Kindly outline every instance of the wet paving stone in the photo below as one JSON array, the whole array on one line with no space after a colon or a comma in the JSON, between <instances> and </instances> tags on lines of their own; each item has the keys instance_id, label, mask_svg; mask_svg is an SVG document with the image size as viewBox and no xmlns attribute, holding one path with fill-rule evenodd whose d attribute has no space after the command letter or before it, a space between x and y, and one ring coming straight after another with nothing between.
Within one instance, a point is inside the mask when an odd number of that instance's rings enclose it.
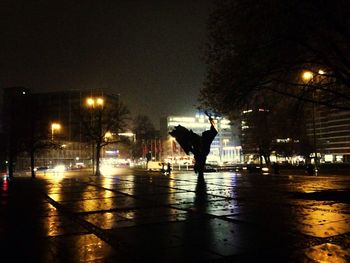
<instances>
[{"instance_id":1,"label":"wet paving stone","mask_svg":"<svg viewBox=\"0 0 350 263\"><path fill-rule=\"evenodd\" d=\"M298 210L298 214L296 217L299 223L299 227L300 231L307 235L311 235L317 237L326 237L333 236L346 233L349 231L350 219L350 215L346 214L331 212L327 210L328 206L319 206L312 209L308 208L309 209Z\"/></svg>"},{"instance_id":2,"label":"wet paving stone","mask_svg":"<svg viewBox=\"0 0 350 263\"><path fill-rule=\"evenodd\" d=\"M318 245L307 249L304 252L305 258L306 258L312 262L332 262L343 263L350 262L350 249L344 249L341 247L337 245L329 243L325 243L325 244Z\"/></svg>"},{"instance_id":3,"label":"wet paving stone","mask_svg":"<svg viewBox=\"0 0 350 263\"><path fill-rule=\"evenodd\" d=\"M48 243L52 256L56 260L50 262L108 262L108 260L116 256L115 252L111 246L94 235L92 234L83 234L81 235L70 235L55 237L50 239Z\"/></svg>"},{"instance_id":4,"label":"wet paving stone","mask_svg":"<svg viewBox=\"0 0 350 263\"><path fill-rule=\"evenodd\" d=\"M136 206L136 202L134 198L122 196L123 197L110 198L96 199L90 200L68 201L61 203L65 207L71 211L78 212L76 213L84 212L103 211L116 209L127 208L131 208Z\"/></svg>"},{"instance_id":5,"label":"wet paving stone","mask_svg":"<svg viewBox=\"0 0 350 263\"><path fill-rule=\"evenodd\" d=\"M97 199L108 198L112 197L123 196L123 195L116 192L106 190L102 190L100 189L96 191L91 191L73 192L69 192L69 194L65 193L53 193L48 195L49 197L58 202L70 201L75 200L86 200Z\"/></svg>"},{"instance_id":6,"label":"wet paving stone","mask_svg":"<svg viewBox=\"0 0 350 263\"><path fill-rule=\"evenodd\" d=\"M15 246L22 252L23 256L18 255L17 262L25 262L25 257L32 257L37 262L264 262L344 262L349 261L350 237L350 206L339 192L350 188L350 177L316 177L298 176L242 175L235 173L209 173L204 175L204 180L199 180L193 172L174 173L170 176L153 173L124 169L115 175L96 177L91 176L44 178L15 185L6 185L0 188L1 199L0 220L0 251L6 254L8 249ZM322 191L328 195L315 196Z\"/></svg>"},{"instance_id":7,"label":"wet paving stone","mask_svg":"<svg viewBox=\"0 0 350 263\"><path fill-rule=\"evenodd\" d=\"M75 183L77 184L75 185L68 185L70 186L63 185L59 186L55 185L54 187L50 187L47 192L49 193L47 194L53 194L72 193L80 193L88 191L99 191L99 188L96 186L90 186L83 184L84 185Z\"/></svg>"},{"instance_id":8,"label":"wet paving stone","mask_svg":"<svg viewBox=\"0 0 350 263\"><path fill-rule=\"evenodd\" d=\"M174 193L183 192L183 193L188 191L182 190L169 188L159 187L161 186L157 187L141 188L136 188L122 189L118 191L121 193L123 193L129 195L146 196L160 194L165 194L163 195Z\"/></svg>"},{"instance_id":9,"label":"wet paving stone","mask_svg":"<svg viewBox=\"0 0 350 263\"><path fill-rule=\"evenodd\" d=\"M61 215L56 215L58 216L43 217L38 220L38 224L40 224L40 229L42 232L44 236L52 237L57 236L67 235L78 234L87 233L87 230L77 223Z\"/></svg>"}]
</instances>

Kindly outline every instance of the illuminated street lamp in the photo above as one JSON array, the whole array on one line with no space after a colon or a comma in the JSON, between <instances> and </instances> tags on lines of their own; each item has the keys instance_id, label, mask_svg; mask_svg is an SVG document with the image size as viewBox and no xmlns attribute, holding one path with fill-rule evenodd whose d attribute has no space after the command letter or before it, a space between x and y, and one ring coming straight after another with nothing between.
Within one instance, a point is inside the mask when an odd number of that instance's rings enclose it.
<instances>
[{"instance_id":1,"label":"illuminated street lamp","mask_svg":"<svg viewBox=\"0 0 350 263\"><path fill-rule=\"evenodd\" d=\"M101 109L104 105L104 99L101 97L90 97L86 99L86 105L91 108L100 107Z\"/></svg>"},{"instance_id":2,"label":"illuminated street lamp","mask_svg":"<svg viewBox=\"0 0 350 263\"><path fill-rule=\"evenodd\" d=\"M61 125L58 123L52 123L51 126L51 138L53 142L54 138L54 135L55 131L59 131L61 129Z\"/></svg>"},{"instance_id":3,"label":"illuminated street lamp","mask_svg":"<svg viewBox=\"0 0 350 263\"><path fill-rule=\"evenodd\" d=\"M302 77L304 81L308 81L312 80L313 76L313 73L310 71L305 71L302 73Z\"/></svg>"},{"instance_id":4,"label":"illuminated street lamp","mask_svg":"<svg viewBox=\"0 0 350 263\"><path fill-rule=\"evenodd\" d=\"M101 115L105 100L101 97L89 97L87 98L86 99L86 106L92 110L91 113L91 128L95 127L95 120L94 111L98 109L97 115L98 119L96 120L97 124L97 127L101 134L101 120L102 116ZM93 142L92 144L92 172L94 175L95 171L95 146ZM96 156L96 167L97 165L96 175L100 174L99 173L99 156ZM105 136L105 140L109 139L108 138L106 133ZM96 155L99 155L98 151L96 151Z\"/></svg>"},{"instance_id":5,"label":"illuminated street lamp","mask_svg":"<svg viewBox=\"0 0 350 263\"><path fill-rule=\"evenodd\" d=\"M317 149L316 134L315 115L315 91L314 88L312 92L313 106L313 131L314 149L314 159L315 165L314 172L316 176L318 172ZM304 71L302 74L302 78L305 82L310 83L313 79L313 73L310 71ZM322 75L324 72L323 70L319 70L318 73Z\"/></svg>"},{"instance_id":6,"label":"illuminated street lamp","mask_svg":"<svg viewBox=\"0 0 350 263\"><path fill-rule=\"evenodd\" d=\"M107 131L104 136L104 139L107 141L112 138L112 133L108 131Z\"/></svg>"}]
</instances>

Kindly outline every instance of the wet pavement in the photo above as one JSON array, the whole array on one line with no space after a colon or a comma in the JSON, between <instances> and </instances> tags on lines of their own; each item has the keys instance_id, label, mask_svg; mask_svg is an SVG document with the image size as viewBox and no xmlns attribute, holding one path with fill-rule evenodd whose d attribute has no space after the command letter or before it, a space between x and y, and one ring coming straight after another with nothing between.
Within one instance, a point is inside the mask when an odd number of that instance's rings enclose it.
<instances>
[{"instance_id":1,"label":"wet pavement","mask_svg":"<svg viewBox=\"0 0 350 263\"><path fill-rule=\"evenodd\" d=\"M0 262L268 262L350 262L350 176L245 175L229 172L206 173L203 180L199 180L193 172L178 172L168 176L153 172L119 169L116 174L97 178L84 173L78 174L47 174L38 176L34 181L29 178L15 178L12 182L1 180L0 241Z\"/></svg>"}]
</instances>

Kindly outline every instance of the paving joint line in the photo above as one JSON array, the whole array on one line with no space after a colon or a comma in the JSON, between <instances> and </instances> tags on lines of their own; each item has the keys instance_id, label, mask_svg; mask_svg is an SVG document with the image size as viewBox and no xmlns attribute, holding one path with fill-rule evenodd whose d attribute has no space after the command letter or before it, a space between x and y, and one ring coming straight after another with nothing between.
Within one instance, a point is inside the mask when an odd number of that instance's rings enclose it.
<instances>
[{"instance_id":1,"label":"paving joint line","mask_svg":"<svg viewBox=\"0 0 350 263\"><path fill-rule=\"evenodd\" d=\"M61 204L53 199L49 196L46 194L44 194L47 201L52 205L64 215L73 221L77 223L99 238L107 243L116 249L120 248L121 244L115 242L110 238L107 236L106 231L83 219L79 218L76 213L72 212Z\"/></svg>"}]
</instances>

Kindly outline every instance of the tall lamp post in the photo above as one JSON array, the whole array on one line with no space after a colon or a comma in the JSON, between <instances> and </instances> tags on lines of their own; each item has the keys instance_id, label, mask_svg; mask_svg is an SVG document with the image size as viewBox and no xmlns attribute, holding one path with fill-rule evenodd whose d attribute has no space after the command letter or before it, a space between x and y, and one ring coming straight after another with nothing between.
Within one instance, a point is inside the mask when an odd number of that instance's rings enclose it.
<instances>
[{"instance_id":1,"label":"tall lamp post","mask_svg":"<svg viewBox=\"0 0 350 263\"><path fill-rule=\"evenodd\" d=\"M55 131L59 132L61 129L61 124L55 122L51 123L51 140L53 144L54 138ZM57 162L59 158L59 154L56 150L55 153L56 157L55 155L56 162Z\"/></svg>"},{"instance_id":2,"label":"tall lamp post","mask_svg":"<svg viewBox=\"0 0 350 263\"><path fill-rule=\"evenodd\" d=\"M91 109L91 129L95 129L94 116L95 109L96 110L102 110L104 105L104 99L101 97L88 97L86 100L86 106ZM99 175L99 165L100 149L97 145L99 143L94 137L94 132L93 130L92 141L93 141L92 146L92 170L93 176L95 173L95 150L94 152L95 146L96 142L96 175ZM98 136L100 139L102 133L101 126L101 112L99 112L98 117L98 124L97 122L98 128L97 126L98 132Z\"/></svg>"},{"instance_id":3,"label":"tall lamp post","mask_svg":"<svg viewBox=\"0 0 350 263\"><path fill-rule=\"evenodd\" d=\"M313 89L312 93L313 107L312 111L313 111L312 117L313 119L313 135L314 153L314 159L315 165L314 170L314 174L317 175L318 171L318 166L317 147L316 129L315 118L315 90ZM310 71L304 71L302 75L303 80L308 83L312 82L314 77L314 74Z\"/></svg>"},{"instance_id":4,"label":"tall lamp post","mask_svg":"<svg viewBox=\"0 0 350 263\"><path fill-rule=\"evenodd\" d=\"M51 126L51 138L52 142L54 139L54 135L55 131L59 131L61 129L61 125L58 123L52 123Z\"/></svg>"}]
</instances>

